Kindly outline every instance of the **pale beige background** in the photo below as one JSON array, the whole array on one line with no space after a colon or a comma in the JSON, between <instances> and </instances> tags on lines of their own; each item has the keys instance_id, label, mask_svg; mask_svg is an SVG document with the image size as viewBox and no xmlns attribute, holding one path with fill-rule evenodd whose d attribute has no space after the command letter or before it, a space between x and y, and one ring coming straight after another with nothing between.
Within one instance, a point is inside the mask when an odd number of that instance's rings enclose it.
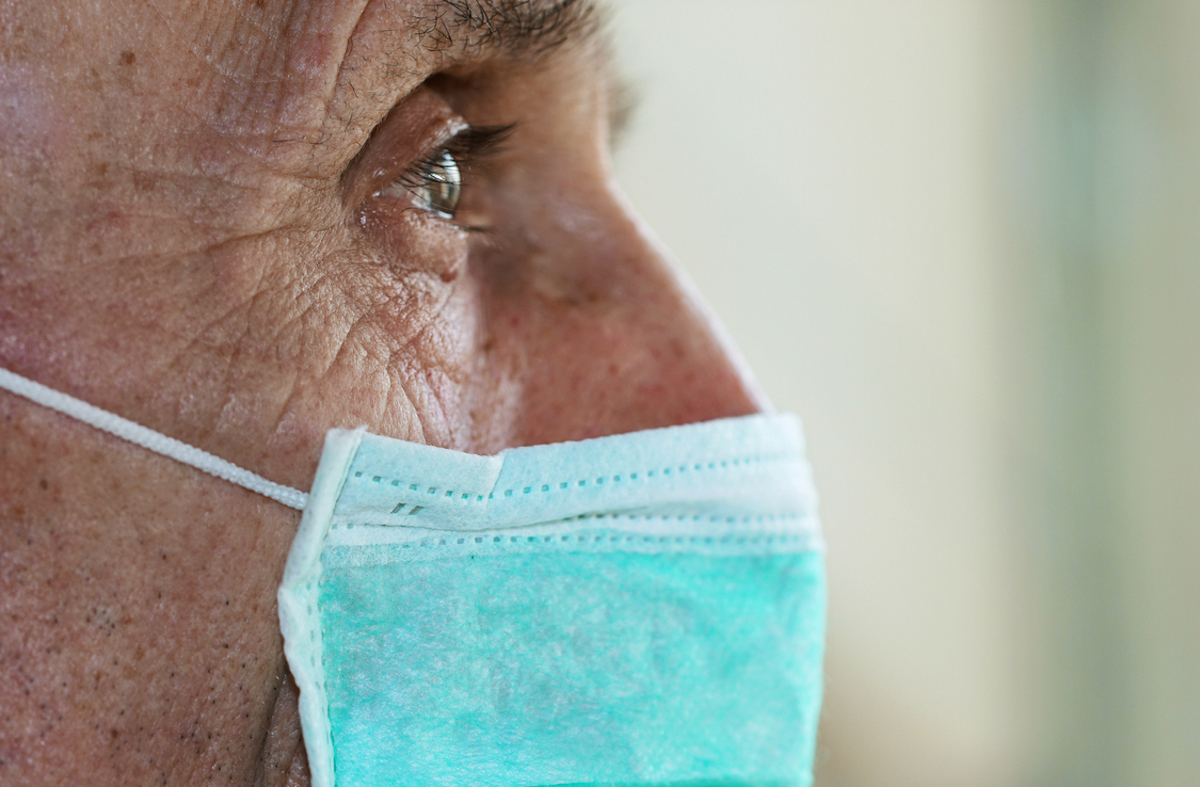
<instances>
[{"instance_id":1,"label":"pale beige background","mask_svg":"<svg viewBox=\"0 0 1200 787\"><path fill-rule=\"evenodd\" d=\"M826 706L818 756L818 786L1200 785L1200 549L1200 3L1054 0L619 0L615 20L622 63L645 102L619 155L620 176L633 201L683 262L780 409L795 410L805 419L829 545L831 595Z\"/></svg>"}]
</instances>

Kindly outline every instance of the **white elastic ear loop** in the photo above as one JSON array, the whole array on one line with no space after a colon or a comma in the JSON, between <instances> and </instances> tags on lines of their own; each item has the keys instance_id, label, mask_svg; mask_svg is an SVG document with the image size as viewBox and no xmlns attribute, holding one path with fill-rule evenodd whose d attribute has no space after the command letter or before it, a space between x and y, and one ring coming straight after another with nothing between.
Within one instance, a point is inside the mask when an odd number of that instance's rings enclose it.
<instances>
[{"instance_id":1,"label":"white elastic ear loop","mask_svg":"<svg viewBox=\"0 0 1200 787\"><path fill-rule=\"evenodd\" d=\"M269 480L207 452L108 412L75 398L0 368L0 387L123 439L296 509L304 510L309 496L301 491Z\"/></svg>"}]
</instances>

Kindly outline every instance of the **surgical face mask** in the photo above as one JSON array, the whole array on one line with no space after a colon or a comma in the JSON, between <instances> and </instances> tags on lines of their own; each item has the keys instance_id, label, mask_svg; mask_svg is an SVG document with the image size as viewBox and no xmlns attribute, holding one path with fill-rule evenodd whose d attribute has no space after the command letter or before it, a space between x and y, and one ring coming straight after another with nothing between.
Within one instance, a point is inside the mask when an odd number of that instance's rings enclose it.
<instances>
[{"instance_id":1,"label":"surgical face mask","mask_svg":"<svg viewBox=\"0 0 1200 787\"><path fill-rule=\"evenodd\" d=\"M1 370L0 386L304 511L278 596L287 659L299 686L302 727L313 781L317 787L383 785L809 785L820 697L824 617L824 576L815 502L797 423L791 416L761 415L476 456L353 431L330 430L310 495L282 487L200 451Z\"/></svg>"}]
</instances>

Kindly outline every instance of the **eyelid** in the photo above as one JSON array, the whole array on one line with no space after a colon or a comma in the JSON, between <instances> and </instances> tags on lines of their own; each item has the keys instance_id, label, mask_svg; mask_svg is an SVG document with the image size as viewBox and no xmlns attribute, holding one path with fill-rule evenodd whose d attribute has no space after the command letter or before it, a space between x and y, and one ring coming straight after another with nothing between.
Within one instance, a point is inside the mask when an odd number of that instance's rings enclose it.
<instances>
[{"instance_id":1,"label":"eyelid","mask_svg":"<svg viewBox=\"0 0 1200 787\"><path fill-rule=\"evenodd\" d=\"M436 152L458 133L470 127L465 120L451 109L435 92L421 87L398 105L373 131L361 150L348 165L341 179L343 205L353 213L371 196L422 159Z\"/></svg>"},{"instance_id":2,"label":"eyelid","mask_svg":"<svg viewBox=\"0 0 1200 787\"><path fill-rule=\"evenodd\" d=\"M516 127L515 123L502 126L466 127L415 162L372 196L396 198L411 202L413 207L420 208L445 221L453 222L458 216L458 204L464 189L474 189L468 185L470 172L474 165L484 159L502 152L502 145ZM446 181L443 172L448 158L456 178L455 205L446 212L427 204L422 204L422 189L441 187ZM464 228L478 231L484 229L477 224Z\"/></svg>"},{"instance_id":3,"label":"eyelid","mask_svg":"<svg viewBox=\"0 0 1200 787\"><path fill-rule=\"evenodd\" d=\"M466 168L472 163L503 151L503 144L509 139L516 128L516 122L507 125L485 126L466 126L458 131L437 149L437 153L444 151L449 152L456 160L460 166Z\"/></svg>"},{"instance_id":4,"label":"eyelid","mask_svg":"<svg viewBox=\"0 0 1200 787\"><path fill-rule=\"evenodd\" d=\"M449 153L456 165L465 174L472 164L501 152L504 141L508 139L517 123L501 126L466 126L439 145L431 148L383 188L399 183L407 187L418 187L424 184L430 171L439 165L441 157Z\"/></svg>"}]
</instances>

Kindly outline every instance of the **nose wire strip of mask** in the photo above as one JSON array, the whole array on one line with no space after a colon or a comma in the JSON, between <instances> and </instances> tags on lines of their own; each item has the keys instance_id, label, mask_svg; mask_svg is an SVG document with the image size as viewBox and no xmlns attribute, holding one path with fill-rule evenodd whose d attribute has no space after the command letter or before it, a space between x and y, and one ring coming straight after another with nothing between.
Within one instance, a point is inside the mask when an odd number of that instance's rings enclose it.
<instances>
[{"instance_id":1,"label":"nose wire strip of mask","mask_svg":"<svg viewBox=\"0 0 1200 787\"><path fill-rule=\"evenodd\" d=\"M298 510L304 510L309 496L301 491L269 480L214 455L23 377L0 367L0 388L21 396L120 438Z\"/></svg>"}]
</instances>

